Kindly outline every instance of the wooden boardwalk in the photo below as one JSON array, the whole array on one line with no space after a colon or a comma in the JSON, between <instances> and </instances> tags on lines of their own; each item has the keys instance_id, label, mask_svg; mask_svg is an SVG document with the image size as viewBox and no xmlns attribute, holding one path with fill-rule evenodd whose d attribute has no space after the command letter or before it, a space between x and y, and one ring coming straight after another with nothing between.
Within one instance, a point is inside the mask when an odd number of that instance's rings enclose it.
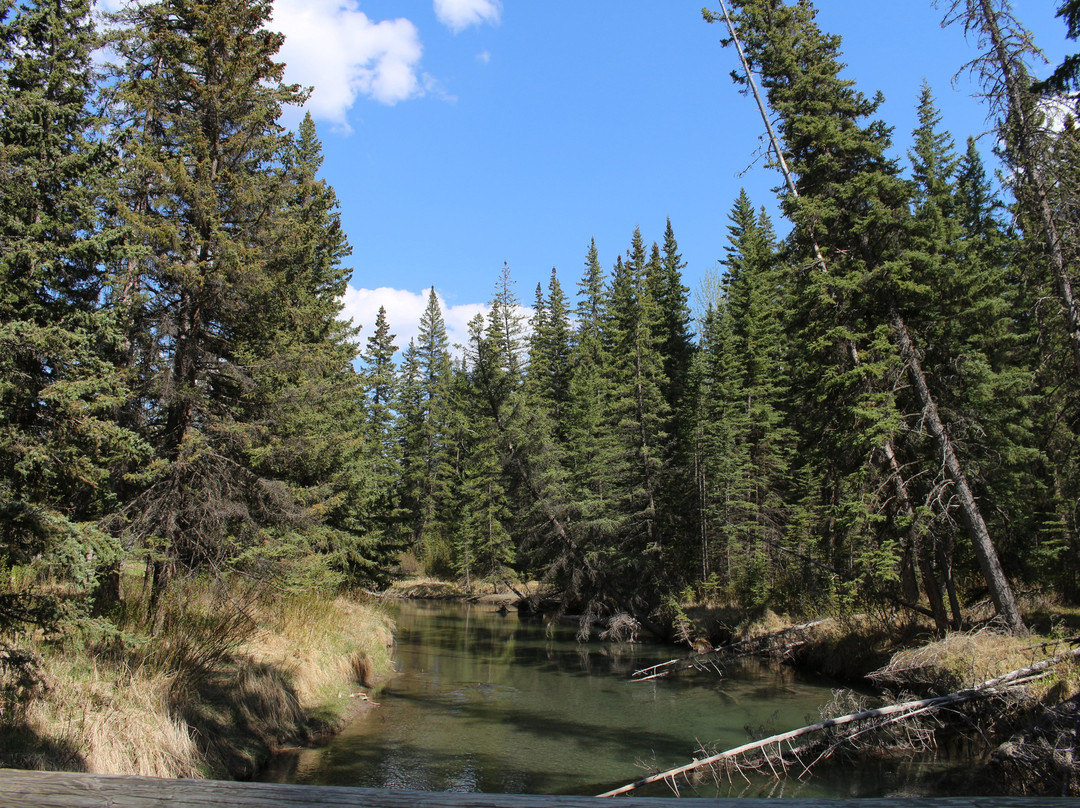
<instances>
[{"instance_id":1,"label":"wooden boardwalk","mask_svg":"<svg viewBox=\"0 0 1080 808\"><path fill-rule=\"evenodd\" d=\"M426 792L192 780L171 780L155 778L27 771L0 769L0 808L184 808L312 808L316 806L362 808L586 808L675 808L671 798L613 798ZM1045 808L1080 808L1080 799L958 798L922 798L857 800L849 799L690 799L693 808L774 808L779 804L785 808Z\"/></svg>"}]
</instances>

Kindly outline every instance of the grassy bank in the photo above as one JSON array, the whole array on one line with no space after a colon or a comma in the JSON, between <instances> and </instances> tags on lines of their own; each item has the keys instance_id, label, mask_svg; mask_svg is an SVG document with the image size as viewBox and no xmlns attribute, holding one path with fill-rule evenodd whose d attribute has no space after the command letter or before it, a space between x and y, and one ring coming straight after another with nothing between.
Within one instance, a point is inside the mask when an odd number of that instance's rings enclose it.
<instances>
[{"instance_id":1,"label":"grassy bank","mask_svg":"<svg viewBox=\"0 0 1080 808\"><path fill-rule=\"evenodd\" d=\"M981 621L973 610L971 623L965 629L938 636L929 620L891 610L833 616L812 620L807 616L778 615L766 609L751 612L713 604L685 604L679 609L683 639L700 653L715 646L733 653L762 653L786 660L801 669L851 685L874 685L888 704L930 698L963 691L1035 665L1052 664L1013 688L1003 689L936 714L932 719L898 724L895 731L869 734L865 743L844 750L842 754L909 755L954 740L981 751L967 781L952 785L973 794L1036 796L1080 796L1080 759L1075 756L1080 729L1080 662L1074 654L1080 639L1080 611L1045 598L1028 598L1021 604L1031 635L1011 635L987 615ZM871 703L847 688L836 689L834 702L823 710L822 719L864 710Z\"/></svg>"},{"instance_id":2,"label":"grassy bank","mask_svg":"<svg viewBox=\"0 0 1080 808\"><path fill-rule=\"evenodd\" d=\"M108 622L87 623L61 644L26 635L6 645L20 650L0 652L0 766L172 777L250 778L278 747L306 742L339 727L350 712L363 708L362 689L389 672L392 640L389 623L378 607L335 595L269 593L242 582L191 581L177 584L166 602L163 629L152 638L143 631L145 608L137 594L122 602Z\"/></svg>"}]
</instances>

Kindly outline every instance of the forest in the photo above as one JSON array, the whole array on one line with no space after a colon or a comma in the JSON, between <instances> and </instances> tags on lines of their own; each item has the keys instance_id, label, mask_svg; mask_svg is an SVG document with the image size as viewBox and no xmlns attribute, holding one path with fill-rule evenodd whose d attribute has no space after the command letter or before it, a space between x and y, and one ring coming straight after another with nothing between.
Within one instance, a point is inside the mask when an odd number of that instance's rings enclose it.
<instances>
[{"instance_id":1,"label":"forest","mask_svg":"<svg viewBox=\"0 0 1080 808\"><path fill-rule=\"evenodd\" d=\"M319 176L322 148L310 115L291 133L278 122L284 107L303 104L307 90L284 83L269 0L159 0L131 5L99 25L88 0L0 1L0 648L9 664L23 640L106 634L132 579L143 589L142 625L152 635L164 629L170 592L190 578L254 581L285 593L381 588L402 569L477 584L543 580L566 611L672 637L684 602L700 599L806 615L856 611L884 602L926 617L940 633L965 625L968 610L984 602L1010 632L1026 630L1018 598L1034 591L1075 604L1080 597L1080 306L1073 291L1080 234L1080 138L1076 55L1042 77L1031 72L1032 40L1005 0L955 0L943 13L982 49L971 68L982 81L1003 183L997 183L974 139L959 143L942 127L931 88L923 87L912 150L898 158L878 104L844 75L840 38L819 29L809 0L733 0L730 19L776 129L773 154L789 234L781 239L759 200L733 199L718 244L724 255L703 314L693 317L673 223L654 241L634 229L625 252L606 267L592 243L574 280L556 275L522 301L507 265L496 278L487 313L470 322L467 344L451 349L434 287L416 340L399 346L383 311L366 337L341 316L350 252L334 190ZM1073 40L1080 34L1080 2L1065 0L1059 13Z\"/></svg>"}]
</instances>

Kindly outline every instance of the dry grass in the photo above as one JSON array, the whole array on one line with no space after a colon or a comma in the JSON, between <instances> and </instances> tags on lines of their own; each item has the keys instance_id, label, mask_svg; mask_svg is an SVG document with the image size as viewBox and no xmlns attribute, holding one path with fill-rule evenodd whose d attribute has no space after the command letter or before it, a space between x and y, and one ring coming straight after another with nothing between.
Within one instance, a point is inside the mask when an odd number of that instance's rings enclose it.
<instances>
[{"instance_id":1,"label":"dry grass","mask_svg":"<svg viewBox=\"0 0 1080 808\"><path fill-rule=\"evenodd\" d=\"M302 596L286 602L277 602L264 606L259 613L260 628L241 648L243 653L256 661L269 664L288 673L301 705L308 710L328 707L347 697L356 685L370 686L390 669L393 639L388 619L374 607L340 597L331 600L310 596Z\"/></svg>"},{"instance_id":2,"label":"dry grass","mask_svg":"<svg viewBox=\"0 0 1080 808\"><path fill-rule=\"evenodd\" d=\"M138 636L133 616L142 613L137 596L127 603L120 633L95 643L69 642L65 647L38 646L17 666L0 664L0 766L172 777L251 777L281 745L302 742L336 727L356 701L347 698L360 685L390 671L391 627L378 609L340 597L251 598L241 592L203 583L179 586L169 605L164 633L152 639Z\"/></svg>"},{"instance_id":3,"label":"dry grass","mask_svg":"<svg viewBox=\"0 0 1080 808\"><path fill-rule=\"evenodd\" d=\"M6 766L39 769L78 770L107 774L130 774L161 777L198 777L205 773L204 760L187 726L172 715L168 707L173 683L169 677L144 671L130 672L94 665L84 656L49 653L39 658L36 673L41 683L37 693L3 717L5 742L0 744L0 758Z\"/></svg>"},{"instance_id":4,"label":"dry grass","mask_svg":"<svg viewBox=\"0 0 1080 808\"><path fill-rule=\"evenodd\" d=\"M880 685L923 695L942 695L977 685L1012 671L1021 669L1053 656L1062 649L1036 638L1015 636L984 628L977 631L951 633L941 640L895 653L887 664L868 677ZM1034 697L1052 694L1054 702L1072 695L1080 685L1080 672L1075 664L1063 663L1053 674L1033 689Z\"/></svg>"}]
</instances>

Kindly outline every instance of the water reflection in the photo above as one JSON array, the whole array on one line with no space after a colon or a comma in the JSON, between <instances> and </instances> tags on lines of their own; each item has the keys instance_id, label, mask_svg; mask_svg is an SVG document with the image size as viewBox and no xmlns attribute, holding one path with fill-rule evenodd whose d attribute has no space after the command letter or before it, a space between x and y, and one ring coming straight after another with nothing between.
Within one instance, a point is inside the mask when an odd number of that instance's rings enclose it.
<instances>
[{"instance_id":1,"label":"water reflection","mask_svg":"<svg viewBox=\"0 0 1080 808\"><path fill-rule=\"evenodd\" d=\"M380 706L361 716L323 748L296 753L277 762L266 778L283 782L429 790L551 794L594 794L642 776L644 768L665 768L687 762L702 745L723 749L745 743L749 733L790 729L815 720L832 694L827 685L798 678L790 669L746 659L726 666L723 675L687 671L674 678L632 684L629 673L672 657L672 648L645 644L623 645L575 642L573 627L549 627L496 613L493 607L409 601L395 605L397 675L372 694ZM703 796L823 796L875 796L883 792L881 775L870 776L869 787L842 773L839 785L825 779L779 786L771 780L740 778L718 787L709 780L700 787ZM656 795L670 794L664 786L655 786Z\"/></svg>"}]
</instances>

